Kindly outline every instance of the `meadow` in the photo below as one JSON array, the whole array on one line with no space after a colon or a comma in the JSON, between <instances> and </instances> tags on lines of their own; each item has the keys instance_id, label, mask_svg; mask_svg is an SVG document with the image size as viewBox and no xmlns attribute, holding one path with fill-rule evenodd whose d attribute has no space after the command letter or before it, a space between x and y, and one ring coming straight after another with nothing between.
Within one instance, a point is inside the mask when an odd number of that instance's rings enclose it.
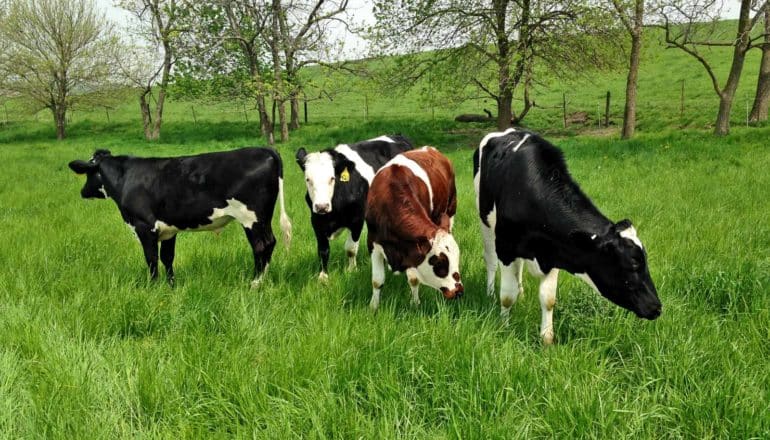
<instances>
[{"instance_id":1,"label":"meadow","mask_svg":"<svg viewBox=\"0 0 770 440\"><path fill-rule=\"evenodd\" d=\"M587 194L612 220L632 219L648 251L650 270L663 304L662 317L645 322L606 301L573 276L561 275L554 318L556 345L544 348L538 335L539 309L536 280L525 274L525 294L513 308L509 327L501 324L497 299L484 295L485 273L472 184L471 154L489 127L456 124L448 117L458 109L410 114L409 105L383 99L373 102L370 120L362 120L355 96L324 104L287 143L276 146L284 159L287 210L295 229L290 251L279 238L267 278L259 289L249 289L252 258L241 228L231 224L220 234L181 234L177 242L176 287L148 281L140 247L111 201L80 199L81 180L66 167L69 160L89 158L95 148L144 156L182 155L260 144L253 118L247 123L234 105L170 102L161 142L144 142L134 102L125 102L107 123L99 112L74 114L67 141L55 142L49 115L15 121L0 128L0 232L0 436L7 438L629 438L767 438L770 434L770 203L766 195L770 184L770 127L741 128L739 112L730 137L714 138L706 126L714 112L691 108L686 131L653 108L644 113L638 138L619 142L616 131L569 136L553 129L552 140L564 150L569 169ZM459 205L455 233L462 251L461 268L467 295L451 303L423 285L420 307L412 307L405 276L388 273L378 314L370 312L370 266L363 242L356 272L346 272L342 238L332 243L329 285L318 284L316 248L294 152L301 146L313 150L393 132L405 133L418 145L433 144L449 157L456 168ZM545 113L534 113L531 125L545 133L556 124ZM663 95L647 75L648 91ZM661 75L674 75L659 63Z\"/></svg>"}]
</instances>

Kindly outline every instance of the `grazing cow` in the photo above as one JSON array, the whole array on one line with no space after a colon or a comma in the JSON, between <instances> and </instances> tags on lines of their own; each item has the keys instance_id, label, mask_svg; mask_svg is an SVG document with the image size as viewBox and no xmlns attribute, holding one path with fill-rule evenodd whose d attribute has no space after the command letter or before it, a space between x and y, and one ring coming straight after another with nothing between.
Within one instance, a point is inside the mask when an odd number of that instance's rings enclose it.
<instances>
[{"instance_id":1,"label":"grazing cow","mask_svg":"<svg viewBox=\"0 0 770 440\"><path fill-rule=\"evenodd\" d=\"M368 232L368 249L371 255L373 294L369 306L376 311L379 305L381 288L384 283L386 262L397 273L405 270L415 306L419 304L418 290L420 282L441 291L445 298L450 299L462 296L464 291L459 271L460 250L451 232L457 203L453 168L449 160L433 147L425 147L395 156L375 176L368 195L366 217Z\"/></svg>"},{"instance_id":2,"label":"grazing cow","mask_svg":"<svg viewBox=\"0 0 770 440\"><path fill-rule=\"evenodd\" d=\"M542 314L541 335L546 345L553 342L552 312L556 301L556 288L559 269L563 269L581 278L610 301L635 313L640 317L652 320L661 314L661 305L647 266L645 250L630 221L612 222L599 211L571 178L560 150L532 132L512 128L505 131L487 134L474 154L474 182L481 225L487 274L487 294L493 295L498 259L501 267L500 299L502 316L507 319L510 309L522 291L521 278L524 259L532 273L540 278L539 295Z\"/></svg>"},{"instance_id":3,"label":"grazing cow","mask_svg":"<svg viewBox=\"0 0 770 440\"><path fill-rule=\"evenodd\" d=\"M345 247L349 262L348 269L355 269L360 235L363 227L368 189L377 170L389 160L400 153L412 149L411 142L403 136L391 135L347 145L343 144L319 152L307 153L303 147L296 152L297 163L304 172L307 190L305 198L311 212L311 222L316 236L318 252L321 262L319 280L328 281L329 240L335 237L345 229L350 231Z\"/></svg>"},{"instance_id":4,"label":"grazing cow","mask_svg":"<svg viewBox=\"0 0 770 440\"><path fill-rule=\"evenodd\" d=\"M235 220L242 225L252 249L255 263L252 287L256 287L268 265L276 242L271 225L276 199L280 201L280 224L287 248L291 238L291 224L284 207L282 161L277 152L267 148L244 148L239 150L169 158L143 158L128 156L112 156L108 150L97 150L89 161L76 160L69 163L69 167L77 174L86 174L87 179L81 191L82 198L110 198L115 202L124 220L134 231L142 246L151 277L156 280L158 269L158 244L160 240L160 259L165 267L169 285L174 283L173 264L176 234L181 231L219 231L230 221Z\"/></svg>"}]
</instances>

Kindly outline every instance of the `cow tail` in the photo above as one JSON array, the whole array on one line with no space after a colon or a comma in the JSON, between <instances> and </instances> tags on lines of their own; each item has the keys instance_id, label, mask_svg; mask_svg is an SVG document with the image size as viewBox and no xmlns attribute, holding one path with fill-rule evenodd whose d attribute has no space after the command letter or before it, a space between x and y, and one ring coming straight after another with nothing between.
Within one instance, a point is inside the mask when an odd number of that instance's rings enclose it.
<instances>
[{"instance_id":1,"label":"cow tail","mask_svg":"<svg viewBox=\"0 0 770 440\"><path fill-rule=\"evenodd\" d=\"M278 164L278 199L280 214L280 228L283 234L283 239L287 251L290 247L292 236L292 224L286 212L285 206L283 184L283 164L280 155L277 151L271 149L277 160Z\"/></svg>"},{"instance_id":2,"label":"cow tail","mask_svg":"<svg viewBox=\"0 0 770 440\"><path fill-rule=\"evenodd\" d=\"M278 194L280 213L280 227L283 233L284 243L287 251L290 247L292 236L292 227L290 219L286 213L285 207L283 185L283 178L279 176L278 181Z\"/></svg>"}]
</instances>

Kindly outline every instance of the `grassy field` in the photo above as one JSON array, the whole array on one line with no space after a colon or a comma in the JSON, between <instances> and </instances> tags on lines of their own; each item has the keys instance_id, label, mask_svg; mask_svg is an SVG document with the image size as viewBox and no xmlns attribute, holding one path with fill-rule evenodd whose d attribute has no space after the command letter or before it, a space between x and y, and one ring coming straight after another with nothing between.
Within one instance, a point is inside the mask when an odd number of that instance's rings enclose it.
<instances>
[{"instance_id":1,"label":"grassy field","mask_svg":"<svg viewBox=\"0 0 770 440\"><path fill-rule=\"evenodd\" d=\"M107 117L103 111L74 111L67 141L56 142L49 114L23 115L10 103L10 124L0 124L0 232L0 437L9 438L366 438L770 438L770 203L766 194L770 185L770 127L742 128L743 100L734 108L732 135L722 139L708 134L718 104L698 65L676 52L651 48L640 78L640 137L627 143L616 140L616 128L594 133L584 128L561 130L559 110L535 109L526 123L550 135L564 150L573 176L611 219L632 218L649 253L650 268L664 306L662 316L654 322L642 321L609 303L570 275L562 275L555 315L556 346L543 348L538 337L539 313L535 279L525 278L526 293L513 308L510 327L501 326L497 301L484 296L485 273L471 178L471 154L488 128L451 122L454 113L479 110L484 104L428 109L415 97L378 96L370 102L369 120L364 120L362 95L351 93L311 104L310 122L278 148L285 161L287 210L293 221L295 238L289 252L279 240L266 282L257 290L248 289L253 259L240 227L231 224L222 234L182 234L177 242L176 288L148 282L141 249L111 201L80 199L81 180L66 167L70 159L90 157L95 148L110 148L115 154L180 155L260 144L254 114L230 103L170 102L160 143L147 143L142 138L136 102L127 100ZM422 306L412 307L405 277L388 274L379 314L370 313L370 265L365 250L359 254L359 270L347 274L342 238L332 243L331 282L326 286L317 283L317 260L301 174L292 157L301 145L311 150L395 132L438 147L455 163L459 201L455 232L460 246L466 295L458 302L445 302L439 293L422 287ZM570 91L576 110L593 111L608 87L616 98L613 111L620 122L623 75L617 71L569 84L555 82L540 91L543 105L558 105L563 90ZM757 56L752 53L738 97L750 96L756 78ZM680 120L677 99L684 78L690 103Z\"/></svg>"},{"instance_id":2,"label":"grassy field","mask_svg":"<svg viewBox=\"0 0 770 440\"><path fill-rule=\"evenodd\" d=\"M665 309L658 321L642 321L608 303L570 275L562 276L555 316L556 346L544 349L538 340L539 310L534 279L526 279L526 296L514 307L510 327L500 326L497 302L484 296L484 273L471 179L471 153L484 131L462 129L451 124L411 119L361 124L355 121L310 124L279 149L285 158L288 211L294 222L295 240L289 253L279 241L266 283L257 291L248 288L252 259L242 232L232 224L219 236L207 233L181 235L177 249L177 287L147 283L141 250L111 201L85 201L78 196L82 182L65 165L71 159L88 157L96 146L136 155L175 155L253 145L252 128L241 122L167 123L162 144L142 143L138 127L75 123L69 141L48 141L49 127L30 123L4 130L0 154L6 167L0 178L0 272L0 431L6 438L223 437L394 438L629 437L757 438L770 436L770 349L770 300L769 151L766 144L770 129L738 129L722 140L700 131L647 134L629 143L587 136L559 139L575 178L611 219L632 218L649 251L650 268ZM395 131L411 135L418 144L436 144L455 163L460 204L456 227L467 294L460 302L445 302L438 293L422 288L423 305L412 308L404 277L389 274L379 314L369 312L370 266L365 251L359 255L359 271L346 274L341 238L333 243L329 286L317 283L317 261L300 172L292 159L298 146L316 148Z\"/></svg>"}]
</instances>

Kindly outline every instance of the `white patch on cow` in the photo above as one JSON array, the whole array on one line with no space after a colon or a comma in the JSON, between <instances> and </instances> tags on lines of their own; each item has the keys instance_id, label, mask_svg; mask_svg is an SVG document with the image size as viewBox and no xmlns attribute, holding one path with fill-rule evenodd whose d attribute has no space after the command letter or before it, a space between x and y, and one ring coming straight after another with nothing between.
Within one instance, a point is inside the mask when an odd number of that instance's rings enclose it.
<instances>
[{"instance_id":1,"label":"white patch on cow","mask_svg":"<svg viewBox=\"0 0 770 440\"><path fill-rule=\"evenodd\" d=\"M200 226L197 230L219 230L231 220L229 219L234 219L246 228L251 229L252 225L257 222L256 213L248 209L245 204L233 198L227 200L227 205L223 208L214 208L212 213L208 218L213 222L209 225Z\"/></svg>"},{"instance_id":2,"label":"white patch on cow","mask_svg":"<svg viewBox=\"0 0 770 440\"><path fill-rule=\"evenodd\" d=\"M306 186L311 202L313 212L318 213L317 207L326 205L331 213L332 207L332 197L334 192L335 178L333 161L331 155L326 152L317 152L307 154L304 162Z\"/></svg>"},{"instance_id":3,"label":"white patch on cow","mask_svg":"<svg viewBox=\"0 0 770 440\"><path fill-rule=\"evenodd\" d=\"M370 142L373 141L382 141L390 143L395 143L395 141L391 138L387 136L383 135L369 140Z\"/></svg>"},{"instance_id":4,"label":"white patch on cow","mask_svg":"<svg viewBox=\"0 0 770 440\"><path fill-rule=\"evenodd\" d=\"M356 267L356 260L359 244L359 242L353 240L351 235L349 235L346 241L344 246L346 253L348 256L348 270L354 270Z\"/></svg>"},{"instance_id":5,"label":"white patch on cow","mask_svg":"<svg viewBox=\"0 0 770 440\"><path fill-rule=\"evenodd\" d=\"M439 230L433 240L431 240L431 249L421 264L417 266L416 275L421 283L439 290L443 287L451 291L455 290L457 281L453 278L453 274L459 273L460 250L452 234L442 230ZM440 255L442 253L446 254L448 261L448 271L446 277L440 277L435 274L433 267L429 262L431 257Z\"/></svg>"},{"instance_id":6,"label":"white patch on cow","mask_svg":"<svg viewBox=\"0 0 770 440\"><path fill-rule=\"evenodd\" d=\"M430 212L432 212L434 204L433 199L433 189L426 171L414 161L403 155L399 154L392 159L381 168L381 170L395 165L402 166L407 168L426 185L428 191L430 204Z\"/></svg>"},{"instance_id":7,"label":"white patch on cow","mask_svg":"<svg viewBox=\"0 0 770 440\"><path fill-rule=\"evenodd\" d=\"M377 311L380 301L380 292L385 280L386 257L385 256L384 249L379 244L374 243L371 255L372 277L372 285L373 293L370 302L370 307L373 311Z\"/></svg>"},{"instance_id":8,"label":"white patch on cow","mask_svg":"<svg viewBox=\"0 0 770 440\"><path fill-rule=\"evenodd\" d=\"M267 262L264 269L261 274L258 275L250 284L251 288L257 288L261 285L268 270L270 265Z\"/></svg>"},{"instance_id":9,"label":"white patch on cow","mask_svg":"<svg viewBox=\"0 0 770 440\"><path fill-rule=\"evenodd\" d=\"M527 267L528 271L534 276L542 278L546 275L541 268L539 264L536 259L535 257L534 259L530 260L525 260Z\"/></svg>"},{"instance_id":10,"label":"white patch on cow","mask_svg":"<svg viewBox=\"0 0 770 440\"><path fill-rule=\"evenodd\" d=\"M104 198L109 198L109 196L104 186L102 185L97 189L106 197Z\"/></svg>"},{"instance_id":11,"label":"white patch on cow","mask_svg":"<svg viewBox=\"0 0 770 440\"><path fill-rule=\"evenodd\" d=\"M162 221L157 220L154 225L152 231L158 233L158 240L163 241L169 239L173 237L178 233L180 229L172 225L169 225Z\"/></svg>"},{"instance_id":12,"label":"white patch on cow","mask_svg":"<svg viewBox=\"0 0 770 440\"><path fill-rule=\"evenodd\" d=\"M591 237L591 240L595 240L597 238L597 234L593 234Z\"/></svg>"},{"instance_id":13,"label":"white patch on cow","mask_svg":"<svg viewBox=\"0 0 770 440\"><path fill-rule=\"evenodd\" d=\"M520 292L520 285L518 277L519 267L522 264L520 259L516 259L508 265L500 264L501 276L500 299L501 315L506 322L509 317L511 308L515 303Z\"/></svg>"},{"instance_id":14,"label":"white patch on cow","mask_svg":"<svg viewBox=\"0 0 770 440\"><path fill-rule=\"evenodd\" d=\"M476 173L474 177L474 186L476 194L476 206L478 211L479 206L480 188L480 180L482 171L481 167L482 161L483 149L490 140L494 138L507 135L516 131L514 128L510 128L502 132L493 132L486 135L482 140L479 145L478 152L478 159L479 169Z\"/></svg>"},{"instance_id":15,"label":"white patch on cow","mask_svg":"<svg viewBox=\"0 0 770 440\"><path fill-rule=\"evenodd\" d=\"M517 152L517 151L526 141L530 136L530 134L526 134L523 137L513 149L513 152Z\"/></svg>"},{"instance_id":16,"label":"white patch on cow","mask_svg":"<svg viewBox=\"0 0 770 440\"><path fill-rule=\"evenodd\" d=\"M416 269L412 268L408 268L406 271L407 281L409 285L411 291L412 299L412 303L415 307L420 305L419 292L419 287L420 283L418 275Z\"/></svg>"},{"instance_id":17,"label":"white patch on cow","mask_svg":"<svg viewBox=\"0 0 770 440\"><path fill-rule=\"evenodd\" d=\"M553 343L554 336L553 327L553 309L555 305L558 279L559 269L554 268L542 279L539 288L539 297L541 305L541 327L540 334L545 345L550 345Z\"/></svg>"},{"instance_id":18,"label":"white patch on cow","mask_svg":"<svg viewBox=\"0 0 770 440\"><path fill-rule=\"evenodd\" d=\"M192 228L182 229L174 225L168 224L161 220L157 220L152 231L157 233L160 241L168 240L181 231L195 232L206 231L220 232L224 227L234 219L245 227L250 229L254 223L258 221L255 212L248 209L246 205L236 199L232 198L227 201L227 206L220 208L214 208L211 215L208 217L211 223L202 225Z\"/></svg>"},{"instance_id":19,"label":"white patch on cow","mask_svg":"<svg viewBox=\"0 0 770 440\"><path fill-rule=\"evenodd\" d=\"M643 249L642 241L638 238L636 230L632 225L630 227L620 232L620 236L629 239L635 243L639 248Z\"/></svg>"},{"instance_id":20,"label":"white patch on cow","mask_svg":"<svg viewBox=\"0 0 770 440\"><path fill-rule=\"evenodd\" d=\"M598 294L599 292L598 288L590 277L587 273L577 273L574 275L582 280L591 287L592 287Z\"/></svg>"},{"instance_id":21,"label":"white patch on cow","mask_svg":"<svg viewBox=\"0 0 770 440\"><path fill-rule=\"evenodd\" d=\"M375 170L367 163L362 159L360 155L345 144L341 144L334 148L339 153L345 156L349 160L355 164L356 169L360 175L365 178L370 186L375 174Z\"/></svg>"}]
</instances>

